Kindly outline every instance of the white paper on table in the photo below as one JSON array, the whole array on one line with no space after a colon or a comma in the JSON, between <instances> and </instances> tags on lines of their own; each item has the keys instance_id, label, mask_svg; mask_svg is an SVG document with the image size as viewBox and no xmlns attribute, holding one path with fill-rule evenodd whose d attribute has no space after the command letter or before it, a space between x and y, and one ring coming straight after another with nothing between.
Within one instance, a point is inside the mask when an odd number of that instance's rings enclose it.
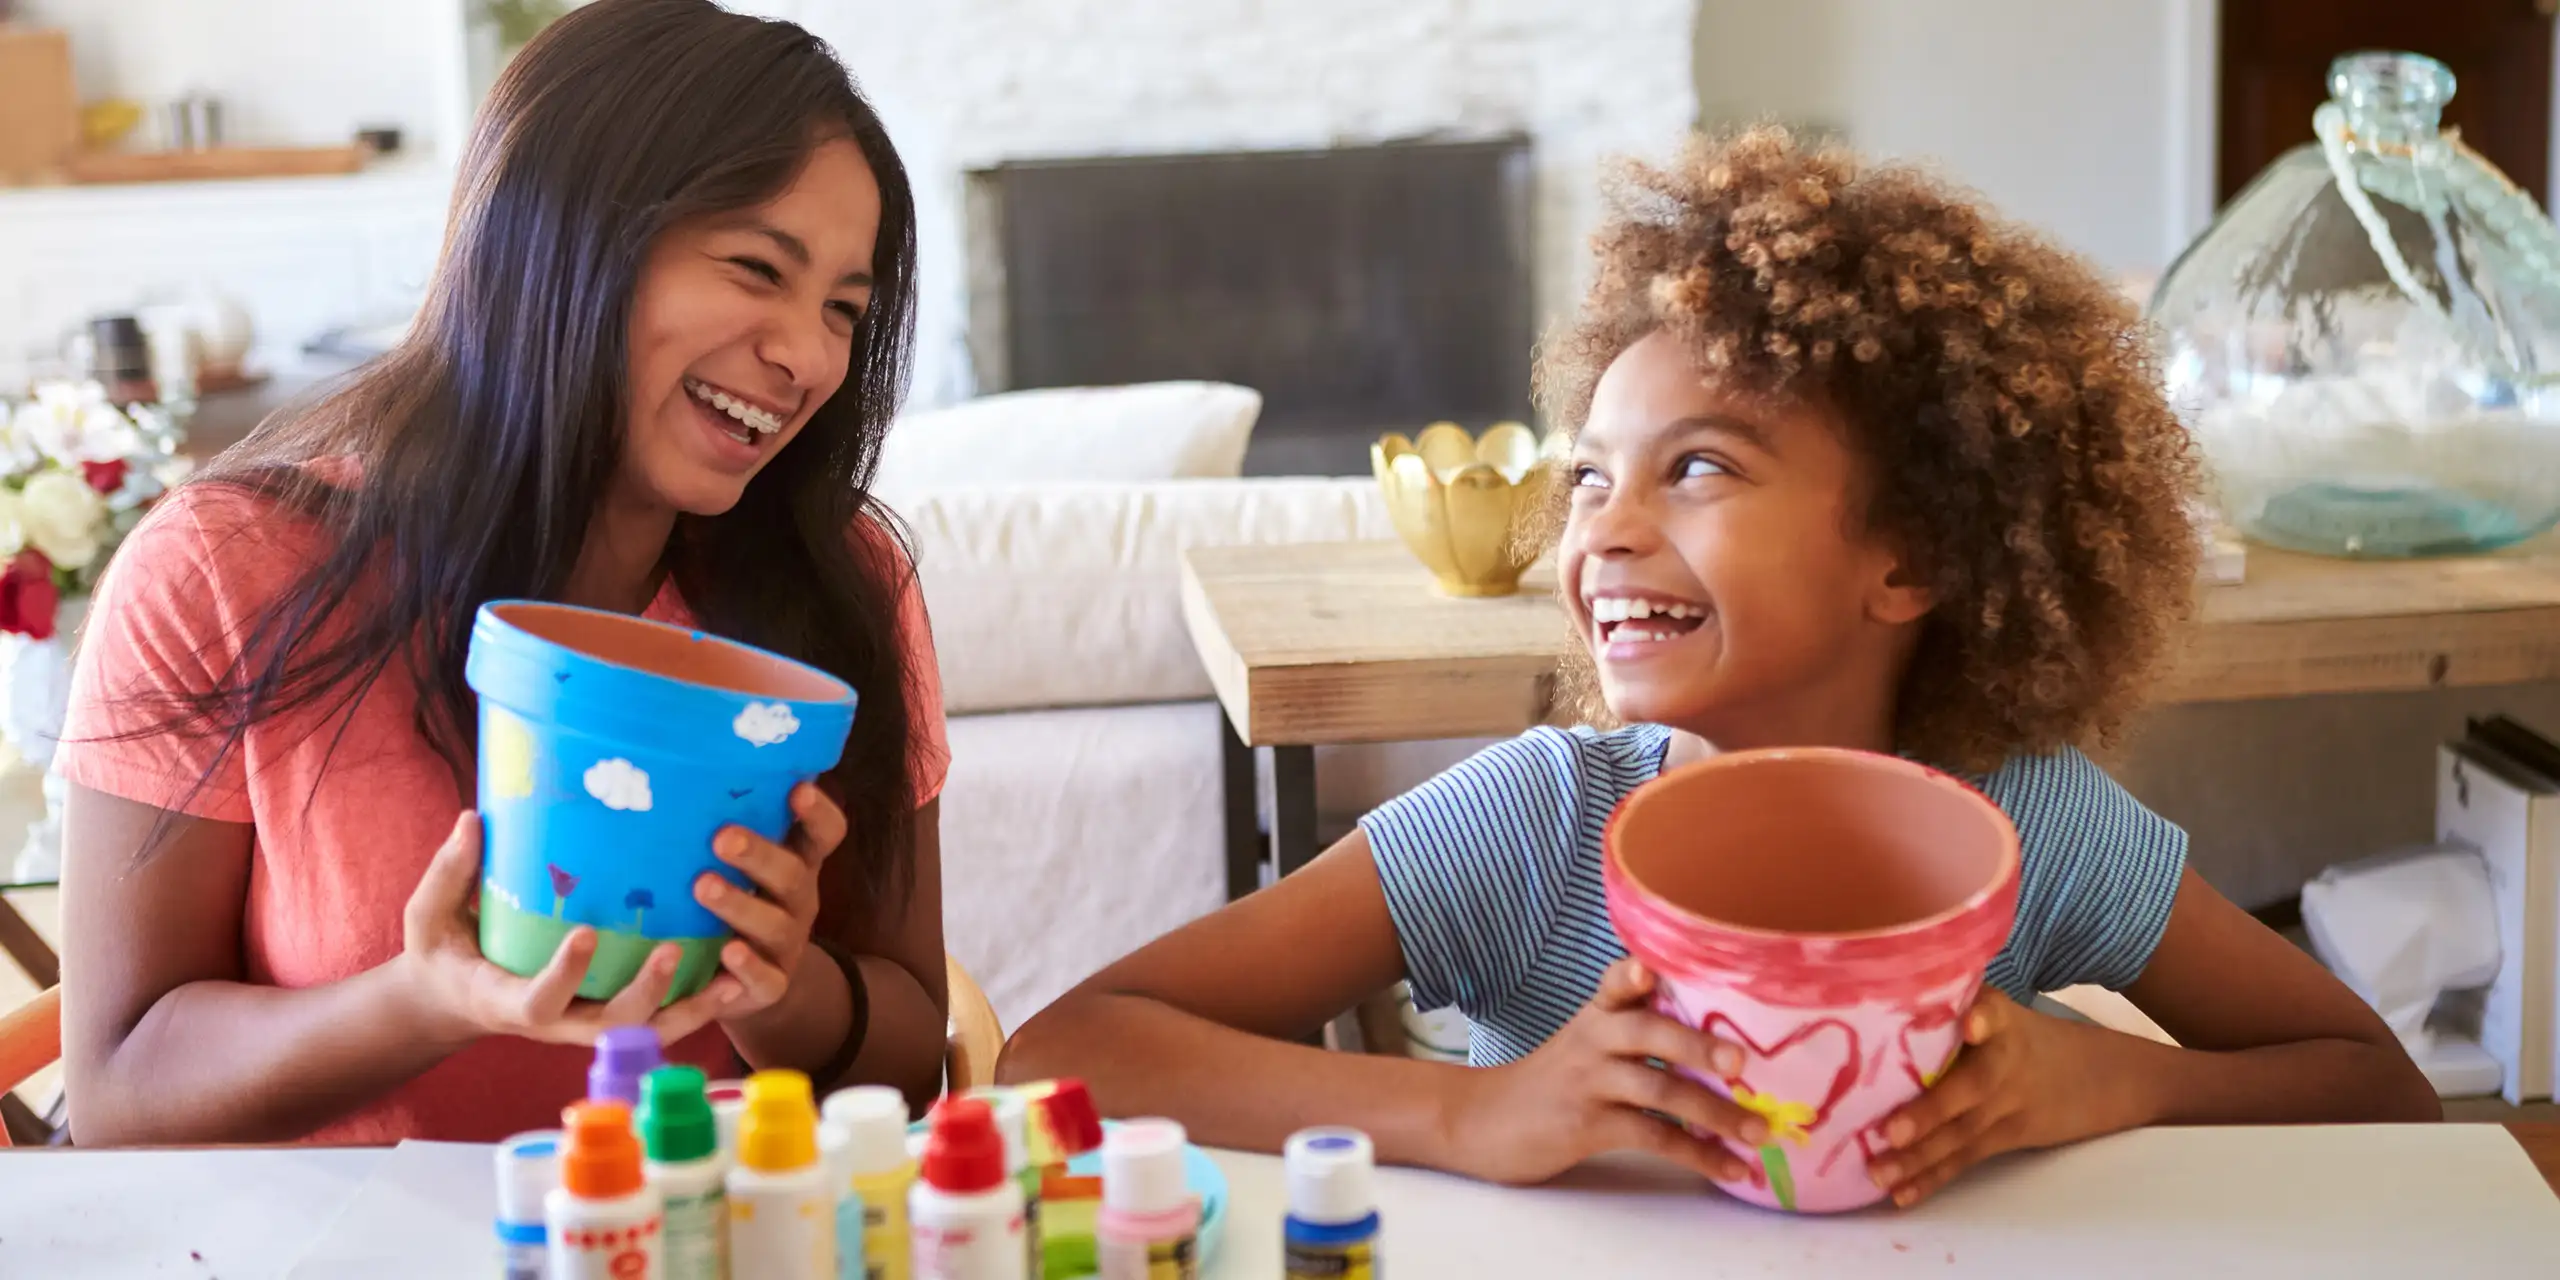
<instances>
[{"instance_id":1,"label":"white paper on table","mask_svg":"<svg viewBox=\"0 0 2560 1280\"><path fill-rule=\"evenodd\" d=\"M2534 1278L2560 1277L2560 1201L2506 1131L2486 1125L2151 1129L1979 1168L1918 1209L1802 1219L1741 1204L1666 1166L1639 1162L1594 1164L1547 1188L1513 1191L1415 1170L1380 1171L1385 1266L1397 1280L1471 1280L1499 1276L1682 1276L2016 1277L2020 1280L2243 1276ZM1276 1158L1218 1153L1233 1191L1227 1233L1209 1276L1217 1280L1258 1280L1279 1275L1281 1178Z\"/></svg>"},{"instance_id":2,"label":"white paper on table","mask_svg":"<svg viewBox=\"0 0 2560 1280\"><path fill-rule=\"evenodd\" d=\"M499 1275L501 1261L493 1224L496 1209L494 1147L484 1144L405 1141L385 1155L335 1220L286 1275L292 1280L398 1280Z\"/></svg>"},{"instance_id":3,"label":"white paper on table","mask_svg":"<svg viewBox=\"0 0 2560 1280\"><path fill-rule=\"evenodd\" d=\"M1729 1201L1693 1177L1646 1161L1595 1164L1550 1187L1517 1191L1409 1169L1380 1171L1387 1266L1398 1280L1678 1274L1685 1279L1779 1275L2078 1278L2248 1275L2551 1280L2560 1251L2560 1202L2504 1129L2485 1125L2150 1129L1977 1169L1917 1211L1876 1210L1833 1218L1795 1218ZM291 1275L297 1280L493 1275L491 1148L478 1145L407 1143L388 1155ZM1227 1227L1210 1278L1253 1280L1280 1275L1281 1163L1272 1157L1215 1152L1232 1185Z\"/></svg>"},{"instance_id":4,"label":"white paper on table","mask_svg":"<svg viewBox=\"0 0 2560 1280\"><path fill-rule=\"evenodd\" d=\"M387 1154L379 1149L104 1151L46 1150L0 1154L0 1278L78 1277L82 1280L112 1280L140 1276L223 1277L280 1277Z\"/></svg>"}]
</instances>

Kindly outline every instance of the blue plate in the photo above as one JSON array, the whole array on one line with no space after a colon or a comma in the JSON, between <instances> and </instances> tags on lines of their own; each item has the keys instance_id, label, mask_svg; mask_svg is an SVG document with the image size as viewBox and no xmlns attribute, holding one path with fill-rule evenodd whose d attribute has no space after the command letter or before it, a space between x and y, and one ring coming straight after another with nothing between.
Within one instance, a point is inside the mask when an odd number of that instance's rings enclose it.
<instances>
[{"instance_id":1,"label":"blue plate","mask_svg":"<svg viewBox=\"0 0 2560 1280\"><path fill-rule=\"evenodd\" d=\"M1229 1186L1221 1169L1198 1146L1186 1142L1184 1149L1186 1180L1189 1190L1201 1199L1202 1219L1198 1234L1199 1262L1204 1271L1215 1258L1222 1237L1229 1197ZM1076 1158L1069 1163L1070 1172L1079 1176L1101 1176L1101 1152L1093 1151ZM919 1120L910 1125L910 1151L918 1150L918 1141L925 1135L925 1121ZM1106 1134L1120 1126L1120 1121L1106 1119L1103 1123Z\"/></svg>"}]
</instances>

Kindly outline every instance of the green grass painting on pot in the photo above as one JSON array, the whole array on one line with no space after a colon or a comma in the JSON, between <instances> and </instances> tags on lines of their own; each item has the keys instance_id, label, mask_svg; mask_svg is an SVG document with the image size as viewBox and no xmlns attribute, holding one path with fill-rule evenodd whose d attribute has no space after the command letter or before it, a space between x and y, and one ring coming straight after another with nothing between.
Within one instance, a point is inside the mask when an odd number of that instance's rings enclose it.
<instances>
[{"instance_id":1,"label":"green grass painting on pot","mask_svg":"<svg viewBox=\"0 0 2560 1280\"><path fill-rule=\"evenodd\" d=\"M485 605L476 619L465 673L480 702L478 803L483 816L484 864L480 898L481 948L492 963L522 976L538 973L573 927L593 927L599 943L579 995L605 999L627 985L653 947L675 941L684 954L669 1000L697 991L713 977L728 929L694 898L693 885L707 871L752 890L742 875L712 854L715 833L734 823L779 842L792 822L787 798L794 785L836 766L853 719L854 690L815 668L703 633L621 614L527 601Z\"/></svg>"}]
</instances>

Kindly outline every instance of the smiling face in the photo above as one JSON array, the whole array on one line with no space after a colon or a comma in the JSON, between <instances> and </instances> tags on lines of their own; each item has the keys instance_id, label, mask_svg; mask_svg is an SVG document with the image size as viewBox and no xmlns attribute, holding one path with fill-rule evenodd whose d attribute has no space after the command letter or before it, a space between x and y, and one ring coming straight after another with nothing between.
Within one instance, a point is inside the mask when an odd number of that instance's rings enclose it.
<instances>
[{"instance_id":1,"label":"smiling face","mask_svg":"<svg viewBox=\"0 0 2560 1280\"><path fill-rule=\"evenodd\" d=\"M1702 375L1674 339L1657 331L1623 351L1601 377L1573 453L1571 503L1558 554L1567 607L1593 656L1604 696L1619 718L1688 729L1727 749L1775 745L1836 745L1890 749L1894 693L1928 607L1927 593L1906 583L1894 552L1859 533L1863 469L1837 426L1816 410L1721 390Z\"/></svg>"},{"instance_id":2,"label":"smiling face","mask_svg":"<svg viewBox=\"0 0 2560 1280\"><path fill-rule=\"evenodd\" d=\"M870 303L881 199L875 176L854 143L839 139L818 144L788 188L761 206L685 221L660 234L649 248L634 294L630 325L624 452L616 487L624 499L692 515L717 515L735 505L750 479L791 441L846 378L857 326Z\"/></svg>"}]
</instances>

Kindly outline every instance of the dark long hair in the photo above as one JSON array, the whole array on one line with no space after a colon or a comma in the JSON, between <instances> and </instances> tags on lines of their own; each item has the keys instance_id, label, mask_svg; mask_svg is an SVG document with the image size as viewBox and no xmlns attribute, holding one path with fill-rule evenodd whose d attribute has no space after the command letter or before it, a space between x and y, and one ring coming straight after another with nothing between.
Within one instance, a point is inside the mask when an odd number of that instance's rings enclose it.
<instances>
[{"instance_id":1,"label":"dark long hair","mask_svg":"<svg viewBox=\"0 0 2560 1280\"><path fill-rule=\"evenodd\" d=\"M240 657L209 691L185 696L170 726L213 736L227 755L251 725L297 711L335 720L387 674L415 683L418 728L465 780L477 725L463 669L474 610L492 598L559 598L623 452L627 332L638 273L652 239L682 218L755 206L782 192L820 141L846 137L861 149L882 194L871 304L858 323L847 380L722 516L679 517L665 567L703 628L811 663L851 683L861 699L851 738L830 783L853 824L842 862L871 899L903 890L913 806L910 685L899 604L911 571L900 526L868 493L883 435L905 389L914 323L915 215L908 181L878 119L826 45L796 25L727 13L706 0L598 0L557 21L513 59L480 112L458 177L439 265L410 335L319 401L277 416L195 482L246 488L312 520L328 537L326 553L246 626Z\"/></svg>"}]
</instances>

